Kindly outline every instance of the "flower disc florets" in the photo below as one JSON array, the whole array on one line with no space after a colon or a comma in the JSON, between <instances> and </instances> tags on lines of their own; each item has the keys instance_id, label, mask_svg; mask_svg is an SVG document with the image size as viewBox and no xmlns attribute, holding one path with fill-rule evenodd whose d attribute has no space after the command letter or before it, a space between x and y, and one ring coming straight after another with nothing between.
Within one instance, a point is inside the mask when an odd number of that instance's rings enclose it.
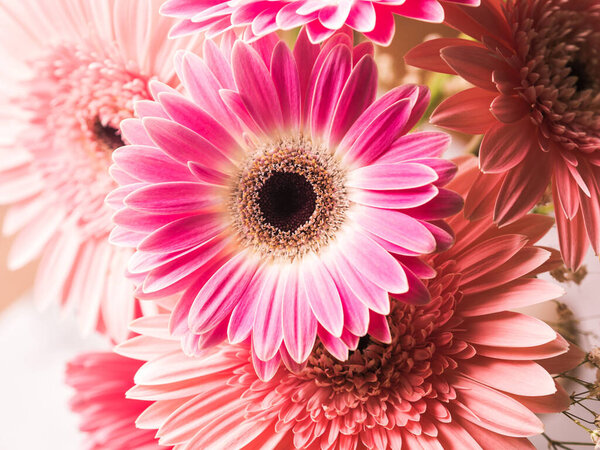
<instances>
[{"instance_id":1,"label":"flower disc florets","mask_svg":"<svg viewBox=\"0 0 600 450\"><path fill-rule=\"evenodd\" d=\"M264 145L251 154L240 172L232 193L230 209L235 227L245 244L257 250L262 256L292 260L311 251L318 252L320 247L326 246L345 221L345 213L349 206L345 184L345 173L331 152L323 145L316 145L308 138L299 136Z\"/></svg>"}]
</instances>

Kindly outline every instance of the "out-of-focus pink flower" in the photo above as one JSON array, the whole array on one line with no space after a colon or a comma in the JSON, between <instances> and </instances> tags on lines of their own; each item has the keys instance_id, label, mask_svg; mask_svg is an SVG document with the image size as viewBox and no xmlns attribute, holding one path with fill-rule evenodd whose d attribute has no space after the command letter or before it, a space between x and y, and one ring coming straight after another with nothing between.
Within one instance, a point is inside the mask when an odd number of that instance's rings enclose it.
<instances>
[{"instance_id":1,"label":"out-of-focus pink flower","mask_svg":"<svg viewBox=\"0 0 600 450\"><path fill-rule=\"evenodd\" d=\"M209 2L198 0L168 0L160 10L165 14L182 20L172 31L172 36L180 36L202 31L211 37L231 28L240 26L245 27L248 38L260 37L277 30L288 30L305 25L311 42L319 43L330 37L345 25L362 33L371 40L380 45L389 45L395 32L394 15L409 17L428 22L443 22L444 12L441 5L444 1L477 7L481 0L296 0L275 0L271 1L253 0L220 0Z\"/></svg>"},{"instance_id":2,"label":"out-of-focus pink flower","mask_svg":"<svg viewBox=\"0 0 600 450\"><path fill-rule=\"evenodd\" d=\"M86 435L86 448L93 450L150 450L169 449L159 445L154 432L136 428L135 423L138 416L149 406L149 402L127 399L125 393L134 385L133 378L142 363L110 352L100 352L80 355L68 363L66 370L66 383L75 389L75 393L70 403L71 409L81 417L80 428Z\"/></svg>"},{"instance_id":3,"label":"out-of-focus pink flower","mask_svg":"<svg viewBox=\"0 0 600 450\"><path fill-rule=\"evenodd\" d=\"M159 1L136 0L126 1L61 0L55 1L18 0L1 2L0 9L2 37L0 50L8 55L2 70L2 87L11 98L9 103L2 95L2 141L0 145L0 203L12 205L5 218L3 232L16 237L9 256L9 267L17 269L42 255L34 289L35 299L42 305L59 302L66 310L76 310L83 330L87 332L97 328L119 342L127 337L127 324L141 312L135 300L133 284L123 276L131 250L114 248L108 242L112 210L104 204L104 198L115 186L108 172L112 151L124 144L119 129L121 120L134 116L134 101L140 101L137 108L144 109L144 99L149 98L148 81L155 78L172 85L176 83L172 60L177 49L191 47L197 40L167 41L167 33L173 22L158 15ZM12 129L15 116L27 125L17 132ZM130 180L124 173L114 170L113 177ZM11 74L14 65L19 73Z\"/></svg>"},{"instance_id":4,"label":"out-of-focus pink flower","mask_svg":"<svg viewBox=\"0 0 600 450\"><path fill-rule=\"evenodd\" d=\"M367 332L382 333L381 322L369 321L369 314L389 314L388 292L409 303L425 303L430 299L417 276L430 272L416 257L450 246L454 237L441 219L457 212L463 204L460 196L442 187L455 175L455 165L439 158L449 141L442 133L408 133L427 108L429 93L424 87L400 86L375 101L377 75L370 42L353 48L351 36L341 31L322 46L311 44L303 30L293 51L270 35L250 45L240 41L219 48L211 41L205 41L204 60L191 53L180 55L176 67L188 95L183 95L159 83L151 83L156 101L137 109L141 118L123 121L122 130L131 144L114 152L115 170L128 174L108 200L122 206L113 219L117 225L111 241L137 248L128 268L140 284L139 296L152 298L186 290L173 312L171 332L184 338L185 350L192 353L228 338L233 344L251 338L257 360L278 366L281 350L299 364L306 360L318 336L341 347L351 346Z\"/></svg>"},{"instance_id":5,"label":"out-of-focus pink flower","mask_svg":"<svg viewBox=\"0 0 600 450\"><path fill-rule=\"evenodd\" d=\"M481 175L466 201L465 209L468 215L478 217L480 203L488 196L496 197L494 217L499 225L512 223L532 208L551 185L562 255L568 267L575 269L581 265L590 243L597 254L600 249L600 101L600 4L595 0L484 0L480 8L474 9L445 4L447 23L475 39L438 39L426 42L412 50L407 56L407 62L419 67L440 72L457 74L476 86L445 100L433 114L432 122L443 127L471 134L484 134L480 152Z\"/></svg>"},{"instance_id":6,"label":"out-of-focus pink flower","mask_svg":"<svg viewBox=\"0 0 600 450\"><path fill-rule=\"evenodd\" d=\"M461 214L450 220L458 235L455 247L428 259L436 272L425 284L433 300L427 305L412 305L394 300L390 316L373 315L371 321L384 324L381 333L356 341L347 361L339 361L335 345L325 339L317 343L304 366L284 358L289 370L272 365L264 365L270 381L262 381L253 373L251 351L244 345L218 347L198 357L186 356L168 332L169 315L141 318L131 328L143 335L118 346L118 353L146 361L135 376L136 386L127 393L130 398L155 402L138 418L138 427L157 429L161 444L177 444L184 448L221 449L225 448L406 449L508 449L534 448L526 438L540 433L544 427L534 413L559 412L570 406L569 396L548 374L573 368L585 357L582 352L568 343L543 321L510 310L555 298L563 292L557 285L534 277L557 264L557 253L534 245L553 224L547 216L529 215L500 230L487 218L469 222ZM464 172L452 186L464 193L478 174L474 162L463 161Z\"/></svg>"}]
</instances>

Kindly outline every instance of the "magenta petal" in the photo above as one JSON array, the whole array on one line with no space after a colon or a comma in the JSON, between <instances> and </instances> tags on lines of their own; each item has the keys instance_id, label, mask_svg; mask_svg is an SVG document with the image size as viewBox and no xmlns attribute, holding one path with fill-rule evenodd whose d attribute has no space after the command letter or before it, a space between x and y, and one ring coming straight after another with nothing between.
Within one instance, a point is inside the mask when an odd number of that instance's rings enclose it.
<instances>
[{"instance_id":1,"label":"magenta petal","mask_svg":"<svg viewBox=\"0 0 600 450\"><path fill-rule=\"evenodd\" d=\"M305 361L310 354L314 345L317 327L317 322L314 315L311 310L308 298L305 289L301 287L296 267L292 266L289 274L284 297L282 314L283 334L285 345L290 356L295 362L299 364Z\"/></svg>"},{"instance_id":2,"label":"magenta petal","mask_svg":"<svg viewBox=\"0 0 600 450\"><path fill-rule=\"evenodd\" d=\"M255 369L256 373L260 379L264 382L271 380L275 375L279 368L281 361L279 354L277 354L269 361L265 362L257 358L256 353L252 350L252 362Z\"/></svg>"},{"instance_id":3,"label":"magenta petal","mask_svg":"<svg viewBox=\"0 0 600 450\"><path fill-rule=\"evenodd\" d=\"M159 95L159 100L170 117L176 122L193 131L208 141L217 148L225 155L229 155L235 152L238 148L238 143L221 124L214 119L214 117L197 106L192 102L180 95L164 93Z\"/></svg>"},{"instance_id":4,"label":"magenta petal","mask_svg":"<svg viewBox=\"0 0 600 450\"><path fill-rule=\"evenodd\" d=\"M140 244L137 249L148 252L169 253L184 250L190 247L201 244L215 236L227 226L220 218L217 214L206 213L187 217L176 220L168 224L148 235Z\"/></svg>"},{"instance_id":5,"label":"magenta petal","mask_svg":"<svg viewBox=\"0 0 600 450\"><path fill-rule=\"evenodd\" d=\"M444 133L434 132L416 132L399 137L391 146L389 150L380 156L377 161L378 164L383 164L398 163L404 161L411 161L416 159L429 158L440 158L450 144L450 136Z\"/></svg>"},{"instance_id":6,"label":"magenta petal","mask_svg":"<svg viewBox=\"0 0 600 450\"><path fill-rule=\"evenodd\" d=\"M383 343L391 343L392 339L390 330L388 322L385 316L375 313L371 310L370 314L369 327L368 334Z\"/></svg>"},{"instance_id":7,"label":"magenta petal","mask_svg":"<svg viewBox=\"0 0 600 450\"><path fill-rule=\"evenodd\" d=\"M363 165L370 164L385 152L401 132L409 119L412 111L412 106L410 100L404 99L393 104L372 120L372 122L364 129L360 135L343 156L344 160L351 162L356 165ZM340 146L343 150L347 138L345 137ZM354 125L355 127L361 120L357 120ZM363 114L369 114L368 110Z\"/></svg>"},{"instance_id":8,"label":"magenta petal","mask_svg":"<svg viewBox=\"0 0 600 450\"><path fill-rule=\"evenodd\" d=\"M362 302L356 294L352 290L335 263L331 263L327 265L340 295L343 307L345 326L348 330L357 336L363 336L368 332L369 312L366 302ZM335 262L338 262L349 268L351 267L341 258ZM388 293L384 291L386 298ZM389 298L387 306L389 310Z\"/></svg>"},{"instance_id":9,"label":"magenta petal","mask_svg":"<svg viewBox=\"0 0 600 450\"><path fill-rule=\"evenodd\" d=\"M389 314L390 310L390 305L388 292L367 279L353 266L339 255L328 265L332 267L331 272L335 272L334 280L338 279L336 283L344 286L340 292L340 294L344 293L346 298L350 298L351 301L357 299L370 309L380 314L385 315Z\"/></svg>"},{"instance_id":10,"label":"magenta petal","mask_svg":"<svg viewBox=\"0 0 600 450\"><path fill-rule=\"evenodd\" d=\"M229 321L228 330L228 336L230 344L236 344L245 341L251 334L257 308L260 301L260 295L262 291L265 280L265 273L264 266L260 266L257 270L254 276L250 282L250 285L244 295L244 300L239 302L233 311Z\"/></svg>"},{"instance_id":11,"label":"magenta petal","mask_svg":"<svg viewBox=\"0 0 600 450\"><path fill-rule=\"evenodd\" d=\"M285 126L295 130L300 129L301 111L301 102L300 79L296 62L290 50L284 42L279 42L274 50L271 63L271 74L280 102Z\"/></svg>"},{"instance_id":12,"label":"magenta petal","mask_svg":"<svg viewBox=\"0 0 600 450\"><path fill-rule=\"evenodd\" d=\"M336 106L329 133L329 144L332 149L341 141L345 134L353 124L375 99L377 88L377 68L374 60L372 56L368 56L361 59L351 72L342 91Z\"/></svg>"},{"instance_id":13,"label":"magenta petal","mask_svg":"<svg viewBox=\"0 0 600 450\"><path fill-rule=\"evenodd\" d=\"M438 180L438 174L431 168L422 164L410 163L403 163L401 164L380 164L367 166L351 171L348 176L347 185L356 188L376 190L384 190L407 189L421 187L432 183Z\"/></svg>"},{"instance_id":14,"label":"magenta petal","mask_svg":"<svg viewBox=\"0 0 600 450\"><path fill-rule=\"evenodd\" d=\"M339 337L342 333L344 323L343 310L340 297L336 287L328 271L318 257L314 256L310 257L306 257L302 264L301 269L300 282L303 287L311 309L317 320L323 327L333 335Z\"/></svg>"},{"instance_id":15,"label":"magenta petal","mask_svg":"<svg viewBox=\"0 0 600 450\"><path fill-rule=\"evenodd\" d=\"M146 118L143 122L145 128L157 146L161 148L167 155L183 164L187 164L190 161L198 162L216 169L221 169L230 165L228 159L214 146L208 141L196 133L185 127L174 122L168 120L156 118Z\"/></svg>"},{"instance_id":16,"label":"magenta petal","mask_svg":"<svg viewBox=\"0 0 600 450\"><path fill-rule=\"evenodd\" d=\"M393 295L393 298L408 304L417 305L423 305L429 303L431 296L428 290L420 279L409 270L405 270L409 286L408 292L401 294L397 294Z\"/></svg>"},{"instance_id":17,"label":"magenta petal","mask_svg":"<svg viewBox=\"0 0 600 450\"><path fill-rule=\"evenodd\" d=\"M319 326L318 331L318 335L321 342L325 347L328 352L333 356L340 361L346 361L348 358L348 346L338 337L336 337L327 332L323 327Z\"/></svg>"},{"instance_id":18,"label":"magenta petal","mask_svg":"<svg viewBox=\"0 0 600 450\"><path fill-rule=\"evenodd\" d=\"M185 213L201 210L206 206L216 203L218 200L213 192L204 185L198 183L182 182L171 182L150 185L137 190L125 197L124 201L127 206L135 210L152 214L161 214L165 215Z\"/></svg>"},{"instance_id":19,"label":"magenta petal","mask_svg":"<svg viewBox=\"0 0 600 450\"><path fill-rule=\"evenodd\" d=\"M283 301L288 299L284 297L288 276L287 271L276 268L267 273L263 283L253 325L252 338L253 348L257 358L263 361L269 361L277 354L283 340L282 317L282 309Z\"/></svg>"},{"instance_id":20,"label":"magenta petal","mask_svg":"<svg viewBox=\"0 0 600 450\"><path fill-rule=\"evenodd\" d=\"M241 41L237 41L234 46L232 56L232 65L234 77L238 89L244 103L249 112L259 125L267 134L277 129L281 129L283 124L283 118L279 98L273 81L259 54L249 46Z\"/></svg>"},{"instance_id":21,"label":"magenta petal","mask_svg":"<svg viewBox=\"0 0 600 450\"><path fill-rule=\"evenodd\" d=\"M141 181L153 183L157 183L171 181L194 181L193 175L189 173L187 167L167 156L165 153L154 147L146 146L132 145L119 148L113 152L113 161L124 171L131 174Z\"/></svg>"},{"instance_id":22,"label":"magenta petal","mask_svg":"<svg viewBox=\"0 0 600 450\"><path fill-rule=\"evenodd\" d=\"M199 292L190 311L189 321L191 330L196 333L208 331L216 326L231 313L244 294L257 269L257 262L250 258L247 252L241 252L232 258L219 269L207 282Z\"/></svg>"},{"instance_id":23,"label":"magenta petal","mask_svg":"<svg viewBox=\"0 0 600 450\"><path fill-rule=\"evenodd\" d=\"M398 211L361 206L360 210L357 209L355 216L355 221L367 230L381 238L412 251L425 254L433 252L436 247L435 239L429 230L419 221L408 215Z\"/></svg>"},{"instance_id":24,"label":"magenta petal","mask_svg":"<svg viewBox=\"0 0 600 450\"><path fill-rule=\"evenodd\" d=\"M402 267L394 258L394 257L362 232L355 232L345 238L343 244L345 251L339 253L348 263L354 267L367 278L381 288L392 293L403 293L407 291L408 287L406 276Z\"/></svg>"},{"instance_id":25,"label":"magenta petal","mask_svg":"<svg viewBox=\"0 0 600 450\"><path fill-rule=\"evenodd\" d=\"M433 185L413 189L399 190L358 190L352 193L350 198L353 202L368 206L385 209L400 209L413 208L424 205L434 199L439 194L439 190Z\"/></svg>"},{"instance_id":26,"label":"magenta petal","mask_svg":"<svg viewBox=\"0 0 600 450\"><path fill-rule=\"evenodd\" d=\"M309 85L310 116L309 120L312 134L314 136L322 136L328 131L333 114L347 79L350 74L351 68L351 53L349 48L343 44L339 44L329 53L322 66L314 85Z\"/></svg>"}]
</instances>

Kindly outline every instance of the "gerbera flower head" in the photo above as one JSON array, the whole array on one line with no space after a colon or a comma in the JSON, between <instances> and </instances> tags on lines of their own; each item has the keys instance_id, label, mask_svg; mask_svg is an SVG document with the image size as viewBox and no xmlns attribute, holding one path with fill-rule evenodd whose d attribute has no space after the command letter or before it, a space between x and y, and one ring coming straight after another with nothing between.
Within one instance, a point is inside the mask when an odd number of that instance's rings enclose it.
<instances>
[{"instance_id":1,"label":"gerbera flower head","mask_svg":"<svg viewBox=\"0 0 600 450\"><path fill-rule=\"evenodd\" d=\"M484 197L491 195L497 198L494 213L495 220L501 225L513 222L533 207L551 185L563 259L570 268L576 269L582 262L590 242L596 253L600 251L600 86L598 75L600 69L600 4L593 0L536 0L516 1L484 0L480 8L471 9L446 4L446 19L449 24L475 39L438 39L421 44L407 55L407 62L420 67L441 72L458 74L476 86L445 100L432 115L432 123L462 132L484 135L480 151L481 175L466 201L466 213L477 215L478 206Z\"/></svg>"},{"instance_id":2,"label":"gerbera flower head","mask_svg":"<svg viewBox=\"0 0 600 450\"><path fill-rule=\"evenodd\" d=\"M71 409L81 417L80 430L86 434L86 448L93 450L103 450L109 448L113 450L157 450L166 448L159 445L154 432L136 428L135 423L138 416L149 406L149 402L126 399L125 394L133 385L133 378L141 363L132 359L126 358L110 352L99 352L79 355L67 364L66 373L66 381L75 391L70 403Z\"/></svg>"},{"instance_id":3,"label":"gerbera flower head","mask_svg":"<svg viewBox=\"0 0 600 450\"><path fill-rule=\"evenodd\" d=\"M390 315L375 317L388 323L390 336L365 337L356 343L346 362L333 357L326 341L318 342L303 367L276 368L270 381L261 381L253 371L248 345L221 346L198 357L185 356L175 338L168 336L168 314L138 319L131 327L142 335L119 346L117 352L146 362L135 375L136 386L128 392L128 397L154 402L136 422L142 428L157 428L161 444L175 444L183 448L290 448L353 449L357 448L396 449L430 448L434 449L533 448L526 437L540 433L544 427L534 413L558 412L570 405L569 395L555 383L549 372L563 371L578 364L584 356L542 321L510 310L561 296L561 287L534 276L556 265L556 252L533 245L553 224L547 216L532 215L522 218L512 227L498 228L487 218L472 222L460 215L450 221L457 231L457 242L453 249L428 258L437 274L425 283L433 301L422 306L393 301ZM476 165L471 161L456 189L470 186L476 175ZM163 342L163 353L156 352L157 342Z\"/></svg>"},{"instance_id":4,"label":"gerbera flower head","mask_svg":"<svg viewBox=\"0 0 600 450\"><path fill-rule=\"evenodd\" d=\"M378 0L330 0L326 1L308 0L284 0L266 1L246 0L206 2L199 0L167 0L161 10L163 14L181 19L180 23L173 28L171 36L180 36L202 31L210 37L217 35L233 27L244 27L246 39L253 39L278 30L288 30L305 25L311 42L319 43L330 37L345 25L361 33L374 42L381 45L389 45L395 32L394 15L409 17L428 22L442 22L444 18L444 11L441 4L445 1L472 6L478 6L481 0L402 0L398 1Z\"/></svg>"},{"instance_id":5,"label":"gerbera flower head","mask_svg":"<svg viewBox=\"0 0 600 450\"><path fill-rule=\"evenodd\" d=\"M5 218L3 232L16 237L9 256L9 266L16 270L41 255L42 259L35 282L34 295L40 304L60 303L64 308L77 310L83 331L99 329L118 341L127 338L127 324L141 311L135 300L133 283L122 278L131 250L115 248L108 243L112 210L104 204L104 198L115 186L108 172L113 150L124 144L119 128L120 122L134 115L134 102L149 98L148 81L156 78L174 86L176 81L171 57L177 49L193 45L196 39L185 39L179 42L167 41L167 33L173 22L158 15L159 1L142 0L122 1L63 0L53 2L25 1L1 2L2 32L10 36L2 39L2 50L11 55L9 66L14 62L24 73L3 82L12 99L3 109L8 125L15 115L27 124L16 134L7 125L0 150L0 202L12 205ZM116 169L113 177L125 177ZM2 73L8 79L10 68Z\"/></svg>"},{"instance_id":6,"label":"gerbera flower head","mask_svg":"<svg viewBox=\"0 0 600 450\"><path fill-rule=\"evenodd\" d=\"M346 347L377 325L369 322L369 313L388 314L390 292L407 302L420 303L430 300L416 275L432 273L416 257L451 245L452 234L441 219L461 209L461 197L442 187L454 176L455 165L439 158L449 139L441 133L407 133L417 122L428 104L428 90L417 86L398 87L374 102L377 78L371 43L353 47L350 35L340 32L322 46L311 44L303 31L293 52L271 35L250 45L238 40L232 47L224 40L221 48L206 40L203 59L191 53L180 54L177 65L187 96L154 82L155 102L138 110L142 118L123 121L122 130L131 144L114 152L115 167L129 176L108 200L122 206L113 218L117 226L112 236L113 243L137 247L128 269L140 285L139 294L147 299L185 291L173 311L171 332L183 338L190 353L228 337L231 342L242 342L251 336L255 354L260 361L278 364L280 348L299 364L307 359L318 333Z\"/></svg>"}]
</instances>

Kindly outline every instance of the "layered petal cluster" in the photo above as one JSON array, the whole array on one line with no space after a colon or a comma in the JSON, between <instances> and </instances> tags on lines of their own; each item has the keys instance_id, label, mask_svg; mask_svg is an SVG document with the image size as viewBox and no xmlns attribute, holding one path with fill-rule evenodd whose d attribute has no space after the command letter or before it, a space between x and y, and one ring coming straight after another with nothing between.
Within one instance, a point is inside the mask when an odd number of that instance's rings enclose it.
<instances>
[{"instance_id":1,"label":"layered petal cluster","mask_svg":"<svg viewBox=\"0 0 600 450\"><path fill-rule=\"evenodd\" d=\"M531 209L551 187L562 255L567 265L575 270L582 262L590 243L597 254L600 250L600 92L600 4L594 0L532 0L518 1L484 0L480 8L472 9L446 4L446 19L449 24L475 39L438 39L426 42L413 50L405 57L408 63L426 69L446 73L457 74L475 86L444 101L432 116L432 122L443 127L471 134L484 134L480 152L480 165L482 173L466 203L467 214L476 216L481 200L488 196L497 197L493 216L500 225L512 223Z\"/></svg>"},{"instance_id":2,"label":"layered petal cluster","mask_svg":"<svg viewBox=\"0 0 600 450\"><path fill-rule=\"evenodd\" d=\"M250 339L259 364L278 365L281 355L302 364L309 356L317 336L346 348L369 331L376 332L378 321L369 321L369 315L390 313L389 292L409 303L426 303L430 298L417 277L431 271L416 257L449 247L454 237L442 219L461 209L462 197L442 187L455 175L455 165L439 158L449 141L442 133L408 133L427 108L429 93L424 87L400 86L375 101L377 75L370 42L353 47L350 34L339 32L322 46L311 44L303 30L293 51L272 36L252 43L222 41L221 47L207 39L203 59L191 53L180 54L176 64L186 95L158 83L151 83L155 101L138 106L139 119L124 120L121 130L131 145L118 149L113 155L121 186L107 200L119 209L112 219L117 225L111 237L113 243L137 248L128 268L139 285L138 295L151 299L184 291L173 311L170 330L182 339L187 353L193 353L228 338L232 344Z\"/></svg>"},{"instance_id":3,"label":"layered petal cluster","mask_svg":"<svg viewBox=\"0 0 600 450\"><path fill-rule=\"evenodd\" d=\"M93 450L150 450L169 449L158 444L153 432L136 428L135 423L137 417L151 404L147 402L128 399L124 395L133 385L133 378L142 363L108 352L81 354L68 363L66 370L66 383L76 391L70 403L73 411L81 416L80 428L86 435L86 448Z\"/></svg>"},{"instance_id":4,"label":"layered petal cluster","mask_svg":"<svg viewBox=\"0 0 600 450\"><path fill-rule=\"evenodd\" d=\"M115 186L108 172L112 151L123 144L119 128L121 120L134 116L133 103L150 97L147 86L149 80L156 78L172 85L176 84L172 60L177 48L197 47L195 38L175 42L166 40L172 21L158 15L160 1L135 0L123 1L64 0L49 2L19 0L1 2L0 7L1 52L7 55L2 72L2 122L3 126L0 147L0 204L10 204L3 226L3 233L16 236L9 255L9 268L18 269L40 256L42 260L35 279L34 296L42 306L58 302L67 310L75 310L85 332L100 329L119 342L127 337L127 325L140 311L140 305L136 303L133 284L122 276L131 252L108 244L112 210L104 204L104 198ZM116 169L114 177L125 176Z\"/></svg>"},{"instance_id":5,"label":"layered petal cluster","mask_svg":"<svg viewBox=\"0 0 600 450\"><path fill-rule=\"evenodd\" d=\"M362 33L369 39L380 45L389 45L395 33L394 14L429 22L442 22L444 18L444 11L441 4L445 1L470 6L479 6L480 0L302 0L276 0L272 1L242 0L229 1L225 0L207 2L200 0L167 0L161 10L163 14L180 19L180 23L173 28L171 36L181 36L196 32L205 32L209 38L233 27L245 27L248 39L263 36L277 30L288 30L305 25L311 42L319 43L330 37L338 30L345 26Z\"/></svg>"},{"instance_id":6,"label":"layered petal cluster","mask_svg":"<svg viewBox=\"0 0 600 450\"><path fill-rule=\"evenodd\" d=\"M135 375L136 386L127 393L130 398L155 402L137 420L138 427L156 429L161 444L174 445L176 449L270 448L349 449L510 449L534 448L526 438L542 432L544 426L534 413L557 412L569 407L570 397L549 375L576 366L584 357L541 320L508 310L561 296L561 288L534 276L556 265L556 252L533 245L553 224L547 216L530 215L500 230L488 218L470 222L461 215L451 219L457 233L457 242L453 249L429 258L437 273L425 283L433 301L427 305L411 305L394 300L389 317L376 316L387 324L385 334L357 340L347 361L338 361L326 349L325 341L318 342L304 365L288 364L290 370L270 366L265 369L274 373L259 380L252 367L252 354L247 345L217 347L199 357L186 356L168 332L169 314L139 319L131 327L141 335L119 346L117 352L146 362ZM458 190L470 186L478 173L474 161L455 185Z\"/></svg>"}]
</instances>

